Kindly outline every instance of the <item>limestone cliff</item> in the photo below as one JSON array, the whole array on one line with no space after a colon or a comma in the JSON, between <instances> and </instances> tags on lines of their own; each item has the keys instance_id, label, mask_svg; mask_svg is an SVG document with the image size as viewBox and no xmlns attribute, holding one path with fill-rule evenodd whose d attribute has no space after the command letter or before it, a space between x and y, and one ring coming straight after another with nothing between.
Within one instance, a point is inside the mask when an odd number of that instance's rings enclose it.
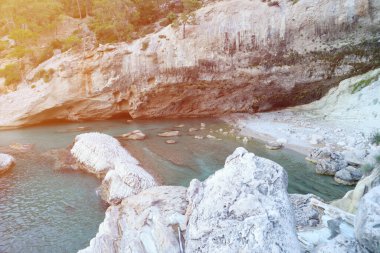
<instances>
[{"instance_id":1,"label":"limestone cliff","mask_svg":"<svg viewBox=\"0 0 380 253\"><path fill-rule=\"evenodd\" d=\"M295 1L281 0L278 5L270 5L260 0L224 0L207 4L196 12L195 24L187 25L184 34L181 26L177 28L170 26L129 44L125 43L106 45L84 52L67 52L53 57L28 74L26 79L16 92L0 96L0 126L8 127L39 123L44 120L61 119L75 120L108 118L116 114L124 113L136 118L193 116L241 112L264 111L309 102L319 98L342 79L365 72L380 65L380 0L307 0ZM50 72L52 79L46 83L33 77L43 69Z\"/></svg>"}]
</instances>

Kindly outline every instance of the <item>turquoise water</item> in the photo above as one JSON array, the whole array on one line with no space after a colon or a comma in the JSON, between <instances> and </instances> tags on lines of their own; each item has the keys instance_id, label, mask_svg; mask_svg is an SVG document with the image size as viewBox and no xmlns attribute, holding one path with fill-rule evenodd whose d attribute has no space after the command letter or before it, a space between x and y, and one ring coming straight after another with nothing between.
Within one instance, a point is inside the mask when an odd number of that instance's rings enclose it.
<instances>
[{"instance_id":1,"label":"turquoise water","mask_svg":"<svg viewBox=\"0 0 380 253\"><path fill-rule=\"evenodd\" d=\"M313 193L329 201L342 196L351 188L337 185L331 177L319 176L315 174L313 165L306 162L303 156L289 150L271 151L265 149L262 143L251 141L246 145L232 136L226 136L214 132L221 128L229 130L227 125L215 119L192 119L176 120L156 120L136 121L114 120L95 122L64 124L54 124L0 132L0 151L9 151L8 145L16 143L27 144L34 144L34 148L26 153L11 151L18 161L14 170L0 176L0 252L74 252L87 246L91 238L95 236L99 225L104 218L105 206L95 193L100 181L93 176L84 173L55 171L52 157L47 155L47 151L66 147L72 144L74 137L81 132L97 131L116 136L138 128L147 134L147 139L142 141L121 141L131 153L142 162L143 166L158 175L165 184L187 186L192 178L204 179L218 169L222 168L226 157L238 146L243 146L251 152L278 162L289 172L289 193ZM181 131L181 136L170 138L157 137L157 133L175 129ZM213 134L222 140L205 139L201 140L194 139L194 135L206 135ZM193 127L199 128L201 122L206 123L206 130L189 133L188 128ZM165 143L165 139L174 139L179 143L171 145ZM173 128L179 124L184 124L185 128ZM77 127L87 127L82 131L77 131Z\"/></svg>"}]
</instances>

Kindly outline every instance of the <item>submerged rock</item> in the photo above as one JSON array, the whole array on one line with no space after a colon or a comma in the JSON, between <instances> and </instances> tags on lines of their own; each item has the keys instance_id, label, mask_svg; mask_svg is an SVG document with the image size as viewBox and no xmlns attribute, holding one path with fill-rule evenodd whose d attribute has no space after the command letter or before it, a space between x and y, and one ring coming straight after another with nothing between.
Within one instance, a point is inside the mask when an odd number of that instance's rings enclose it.
<instances>
[{"instance_id":1,"label":"submerged rock","mask_svg":"<svg viewBox=\"0 0 380 253\"><path fill-rule=\"evenodd\" d=\"M175 144L178 143L174 140L166 140L165 142L168 144Z\"/></svg>"},{"instance_id":2,"label":"submerged rock","mask_svg":"<svg viewBox=\"0 0 380 253\"><path fill-rule=\"evenodd\" d=\"M278 150L282 148L284 146L280 143L276 142L268 142L270 143L266 143L265 146L267 149L272 150Z\"/></svg>"},{"instance_id":3,"label":"submerged rock","mask_svg":"<svg viewBox=\"0 0 380 253\"><path fill-rule=\"evenodd\" d=\"M180 253L180 247L182 243L178 231L185 229L185 213L187 205L186 196L186 188L178 186L162 186L150 188L134 196L131 196L125 199L118 205L109 207L106 213L105 221L99 226L99 230L95 238L91 240L90 246L83 250L78 253L130 252L137 253L155 253L159 252L166 253Z\"/></svg>"},{"instance_id":4,"label":"submerged rock","mask_svg":"<svg viewBox=\"0 0 380 253\"><path fill-rule=\"evenodd\" d=\"M102 190L101 195L104 200L111 204L117 204L124 198L138 193L143 190L157 185L153 177L140 166L138 161L129 154L120 144L116 139L105 134L97 133L87 133L76 136L74 145L71 150L71 153L77 161L81 164L83 169L100 177L104 177L101 187Z\"/></svg>"},{"instance_id":5,"label":"submerged rock","mask_svg":"<svg viewBox=\"0 0 380 253\"><path fill-rule=\"evenodd\" d=\"M5 154L0 153L0 174L1 174L7 171L13 167L15 163L15 159L11 155Z\"/></svg>"},{"instance_id":6,"label":"submerged rock","mask_svg":"<svg viewBox=\"0 0 380 253\"><path fill-rule=\"evenodd\" d=\"M380 252L380 185L371 189L361 200L356 214L355 223L355 234L357 239L362 247L370 252Z\"/></svg>"},{"instance_id":7,"label":"submerged rock","mask_svg":"<svg viewBox=\"0 0 380 253\"><path fill-rule=\"evenodd\" d=\"M125 138L131 140L142 140L146 138L146 135L140 130L134 130L134 131L121 135L122 138Z\"/></svg>"},{"instance_id":8,"label":"submerged rock","mask_svg":"<svg viewBox=\"0 0 380 253\"><path fill-rule=\"evenodd\" d=\"M170 132L159 133L158 136L163 137L170 137L179 136L179 133L181 132L177 131L168 131Z\"/></svg>"},{"instance_id":9,"label":"submerged rock","mask_svg":"<svg viewBox=\"0 0 380 253\"><path fill-rule=\"evenodd\" d=\"M192 181L187 192L189 206L187 211L188 223L186 234L186 252L300 252L300 250L295 231L295 223L292 208L288 198L287 189L287 175L284 169L277 164L264 158L260 158L242 148L238 148L232 155L227 158L224 168L218 171L202 183L197 180Z\"/></svg>"},{"instance_id":10,"label":"submerged rock","mask_svg":"<svg viewBox=\"0 0 380 253\"><path fill-rule=\"evenodd\" d=\"M34 145L32 144L24 144L18 143L14 143L10 145L9 146L9 147L15 150L22 152L26 152L31 150L32 148L33 150Z\"/></svg>"}]
</instances>

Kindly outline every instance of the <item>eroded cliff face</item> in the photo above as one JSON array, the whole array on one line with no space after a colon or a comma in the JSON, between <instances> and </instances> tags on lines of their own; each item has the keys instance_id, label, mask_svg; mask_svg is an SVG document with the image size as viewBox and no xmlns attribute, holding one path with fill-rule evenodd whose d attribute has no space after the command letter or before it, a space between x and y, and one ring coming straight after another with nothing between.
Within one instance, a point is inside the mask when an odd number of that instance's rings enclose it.
<instances>
[{"instance_id":1,"label":"eroded cliff face","mask_svg":"<svg viewBox=\"0 0 380 253\"><path fill-rule=\"evenodd\" d=\"M248 112L263 111L310 102L318 99L341 80L367 71L380 65L380 0L302 0L294 4L286 0L279 1L279 6L271 6L259 0L226 0L208 4L197 12L195 25L187 25L184 34L182 27L174 28L170 26L130 44L124 43L100 46L94 50L83 52L67 52L56 56L41 65L30 73L25 81L16 92L0 96L0 125L6 127L32 124L51 119L66 119L71 120L108 118L116 114L124 113L134 118L171 117L211 115L233 112ZM46 84L43 80L31 81L40 69L55 70L51 80Z\"/></svg>"}]
</instances>

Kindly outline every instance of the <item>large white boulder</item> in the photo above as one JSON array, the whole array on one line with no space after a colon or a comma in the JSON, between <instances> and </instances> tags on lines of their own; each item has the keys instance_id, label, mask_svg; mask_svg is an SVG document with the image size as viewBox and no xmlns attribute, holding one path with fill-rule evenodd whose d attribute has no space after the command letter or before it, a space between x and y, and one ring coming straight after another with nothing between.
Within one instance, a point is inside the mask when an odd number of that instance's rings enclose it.
<instances>
[{"instance_id":1,"label":"large white boulder","mask_svg":"<svg viewBox=\"0 0 380 253\"><path fill-rule=\"evenodd\" d=\"M380 185L371 189L361 200L357 212L355 220L355 234L358 241L361 246L362 247L370 252L380 252Z\"/></svg>"},{"instance_id":2,"label":"large white boulder","mask_svg":"<svg viewBox=\"0 0 380 253\"><path fill-rule=\"evenodd\" d=\"M84 169L99 176L104 178L102 182L101 191L102 198L111 204L118 204L123 198L137 194L143 190L157 185L153 177L140 166L138 161L129 154L120 144L116 139L108 135L99 133L86 133L76 136L74 145L71 150L71 154L74 156Z\"/></svg>"},{"instance_id":3,"label":"large white boulder","mask_svg":"<svg viewBox=\"0 0 380 253\"><path fill-rule=\"evenodd\" d=\"M11 168L12 168L15 162L15 160L11 155L5 154L0 153L0 174L1 174L7 171Z\"/></svg>"},{"instance_id":4,"label":"large white boulder","mask_svg":"<svg viewBox=\"0 0 380 253\"><path fill-rule=\"evenodd\" d=\"M190 184L187 193L189 204L187 212L188 222L186 234L186 252L301 252L295 230L295 221L293 211L287 193L287 174L281 166L269 160L257 157L243 148L238 148L232 155L227 158L224 168L218 171L204 182L193 180Z\"/></svg>"},{"instance_id":5,"label":"large white boulder","mask_svg":"<svg viewBox=\"0 0 380 253\"><path fill-rule=\"evenodd\" d=\"M78 253L89 253L122 252L145 253L179 253L181 246L179 228L185 229L185 213L187 205L186 196L186 188L178 186L161 186L151 188L131 197L124 199L121 204L109 207L106 213L105 219L101 225L95 238L91 240L90 246L83 250Z\"/></svg>"}]
</instances>

